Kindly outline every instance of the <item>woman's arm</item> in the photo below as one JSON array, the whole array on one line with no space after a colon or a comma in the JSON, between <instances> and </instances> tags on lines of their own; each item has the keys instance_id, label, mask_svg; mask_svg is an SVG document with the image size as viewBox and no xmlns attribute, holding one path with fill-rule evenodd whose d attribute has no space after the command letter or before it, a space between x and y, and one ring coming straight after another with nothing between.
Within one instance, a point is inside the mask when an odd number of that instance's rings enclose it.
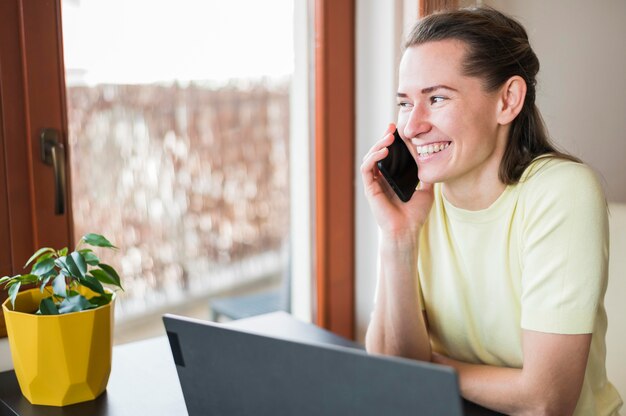
<instances>
[{"instance_id":1,"label":"woman's arm","mask_svg":"<svg viewBox=\"0 0 626 416\"><path fill-rule=\"evenodd\" d=\"M430 361L430 343L423 316L417 288L417 258L419 232L429 214L433 201L433 185L422 182L409 201L404 203L397 197L378 169L377 162L388 156L388 148L394 140L395 124L390 124L383 138L376 143L365 155L360 169L366 197L381 233L379 249L380 265L375 309L366 336L366 345L368 352L402 356L422 360Z\"/></svg>"},{"instance_id":2,"label":"woman's arm","mask_svg":"<svg viewBox=\"0 0 626 416\"><path fill-rule=\"evenodd\" d=\"M376 306L366 336L366 347L368 352L381 354L401 356L430 362L431 356L431 350L429 338L420 303L417 287L417 237L419 233L411 233L402 237L382 237L379 245L380 265Z\"/></svg>"},{"instance_id":3,"label":"woman's arm","mask_svg":"<svg viewBox=\"0 0 626 416\"><path fill-rule=\"evenodd\" d=\"M467 399L486 407L511 415L570 415L574 412L582 388L591 340L591 334L563 335L523 330L523 369L516 369L464 363L433 353L433 362L453 366L459 374L461 393Z\"/></svg>"}]
</instances>

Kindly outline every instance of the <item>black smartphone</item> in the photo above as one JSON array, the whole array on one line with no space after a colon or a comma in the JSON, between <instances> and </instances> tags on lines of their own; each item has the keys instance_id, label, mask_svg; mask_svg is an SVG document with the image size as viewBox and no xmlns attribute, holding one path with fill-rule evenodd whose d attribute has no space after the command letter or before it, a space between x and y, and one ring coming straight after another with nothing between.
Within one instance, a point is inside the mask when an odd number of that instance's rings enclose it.
<instances>
[{"instance_id":1,"label":"black smartphone","mask_svg":"<svg viewBox=\"0 0 626 416\"><path fill-rule=\"evenodd\" d=\"M378 168L401 201L405 202L409 201L419 182L418 175L418 167L406 144L399 135L397 128L394 134L394 142L388 147L389 151L388 156L377 163Z\"/></svg>"}]
</instances>

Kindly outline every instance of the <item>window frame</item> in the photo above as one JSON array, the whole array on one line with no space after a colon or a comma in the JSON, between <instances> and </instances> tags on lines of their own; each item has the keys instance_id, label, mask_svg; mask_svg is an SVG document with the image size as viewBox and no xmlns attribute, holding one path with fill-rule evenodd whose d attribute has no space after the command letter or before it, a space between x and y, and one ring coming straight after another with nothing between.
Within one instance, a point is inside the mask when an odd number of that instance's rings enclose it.
<instances>
[{"instance_id":1,"label":"window frame","mask_svg":"<svg viewBox=\"0 0 626 416\"><path fill-rule=\"evenodd\" d=\"M355 0L315 0L315 231L316 323L320 326L352 340L355 334L354 219L355 187L354 183L355 121Z\"/></svg>"}]
</instances>

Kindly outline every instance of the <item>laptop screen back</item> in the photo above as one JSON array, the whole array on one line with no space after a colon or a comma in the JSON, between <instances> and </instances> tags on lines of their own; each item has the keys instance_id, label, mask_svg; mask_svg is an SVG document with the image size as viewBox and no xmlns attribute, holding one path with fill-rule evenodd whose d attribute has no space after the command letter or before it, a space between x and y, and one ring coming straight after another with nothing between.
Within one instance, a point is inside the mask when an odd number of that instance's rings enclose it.
<instances>
[{"instance_id":1,"label":"laptop screen back","mask_svg":"<svg viewBox=\"0 0 626 416\"><path fill-rule=\"evenodd\" d=\"M189 415L343 415L455 415L463 415L456 374L450 368L399 358L369 355L363 351L334 345L307 343L262 335L213 323L169 315L165 315L164 320Z\"/></svg>"}]
</instances>

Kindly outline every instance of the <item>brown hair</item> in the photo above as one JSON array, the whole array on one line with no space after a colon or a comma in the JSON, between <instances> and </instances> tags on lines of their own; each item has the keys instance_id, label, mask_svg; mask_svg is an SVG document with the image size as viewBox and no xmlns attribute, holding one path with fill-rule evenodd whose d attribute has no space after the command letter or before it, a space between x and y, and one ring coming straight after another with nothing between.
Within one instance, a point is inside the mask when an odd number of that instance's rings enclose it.
<instances>
[{"instance_id":1,"label":"brown hair","mask_svg":"<svg viewBox=\"0 0 626 416\"><path fill-rule=\"evenodd\" d=\"M511 77L517 75L523 78L527 86L527 90L522 110L512 123L507 144L499 170L499 179L506 184L513 184L518 182L524 171L535 158L541 155L548 155L573 161L580 162L577 158L557 150L549 139L543 120L535 103L536 87L536 76L539 70L539 61L530 45L526 31L519 22L492 8L486 7L476 7L432 14L421 19L412 30L405 44L405 49L428 42L452 39L463 41L468 48L463 64L464 75L482 78L486 91L494 91L505 83Z\"/></svg>"}]
</instances>

